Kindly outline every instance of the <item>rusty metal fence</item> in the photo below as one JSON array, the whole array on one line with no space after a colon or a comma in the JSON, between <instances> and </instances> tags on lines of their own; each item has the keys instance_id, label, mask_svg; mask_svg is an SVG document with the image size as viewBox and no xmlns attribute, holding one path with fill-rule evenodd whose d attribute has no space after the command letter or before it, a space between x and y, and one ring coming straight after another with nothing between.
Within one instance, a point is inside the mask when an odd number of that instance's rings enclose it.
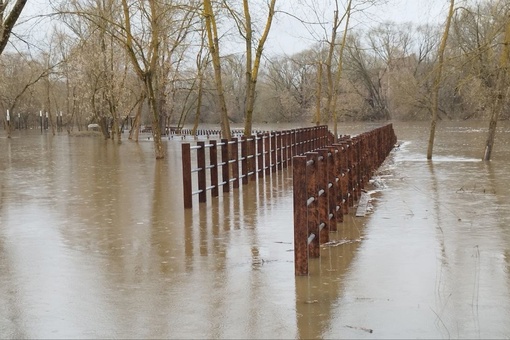
<instances>
[{"instance_id":1,"label":"rusty metal fence","mask_svg":"<svg viewBox=\"0 0 510 340\"><path fill-rule=\"evenodd\" d=\"M329 231L337 231L337 223L343 222L343 217L360 197L361 191L374 172L382 163L393 148L397 140L392 124L384 126L353 137L346 136L339 139L337 143L318 148L313 152L308 152L303 155L293 157L294 246L295 258L295 275L308 275L308 259L320 257L320 245L329 241Z\"/></svg>"},{"instance_id":2,"label":"rusty metal fence","mask_svg":"<svg viewBox=\"0 0 510 340\"><path fill-rule=\"evenodd\" d=\"M193 146L189 143L182 143L182 167L184 208L192 208L193 202L193 196L197 195L199 202L207 202L207 192L210 191L211 197L218 197L220 186L223 192L229 192L231 188L239 188L240 182L244 185L257 177L262 178L270 173L287 167L294 157L325 146L332 143L335 139L326 126L314 127L262 133L251 136L245 136L241 138L223 139L219 142L214 140L208 141L199 141Z\"/></svg>"}]
</instances>

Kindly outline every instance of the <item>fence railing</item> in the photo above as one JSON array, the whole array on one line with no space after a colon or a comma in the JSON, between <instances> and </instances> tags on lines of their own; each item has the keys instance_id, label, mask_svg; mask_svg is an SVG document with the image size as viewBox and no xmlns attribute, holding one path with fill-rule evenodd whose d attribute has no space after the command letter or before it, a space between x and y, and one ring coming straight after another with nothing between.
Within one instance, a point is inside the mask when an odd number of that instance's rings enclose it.
<instances>
[{"instance_id":1,"label":"fence railing","mask_svg":"<svg viewBox=\"0 0 510 340\"><path fill-rule=\"evenodd\" d=\"M374 172L382 163L397 141L392 124L384 126L353 137L348 136L340 138L338 142L293 158L294 241L295 263L295 275L308 275L308 264L309 258L320 257L320 245L329 241L329 231L337 231L337 223L343 222L343 215L349 213L349 207L353 207L355 201L359 199L362 190Z\"/></svg>"},{"instance_id":2,"label":"fence railing","mask_svg":"<svg viewBox=\"0 0 510 340\"><path fill-rule=\"evenodd\" d=\"M206 202L209 190L211 197L218 197L220 186L223 192L229 192L231 188L239 188L240 183L245 184L257 177L262 178L270 173L287 167L294 157L325 146L332 143L334 139L327 126L313 127L263 133L229 140L223 139L219 142L214 140L208 141L198 141L194 147L189 143L182 143L182 163L184 208L192 208L193 202L193 196L198 195L198 202Z\"/></svg>"},{"instance_id":3,"label":"fence railing","mask_svg":"<svg viewBox=\"0 0 510 340\"><path fill-rule=\"evenodd\" d=\"M200 139L200 137L207 139L213 137L221 140L222 134L221 130L217 129L198 129L194 132L193 129L185 128L181 128L171 127L167 129L167 134L170 139L182 139L191 138ZM231 129L231 137L240 137L244 135L244 129ZM263 133L263 131L255 130L252 132L256 135Z\"/></svg>"}]
</instances>

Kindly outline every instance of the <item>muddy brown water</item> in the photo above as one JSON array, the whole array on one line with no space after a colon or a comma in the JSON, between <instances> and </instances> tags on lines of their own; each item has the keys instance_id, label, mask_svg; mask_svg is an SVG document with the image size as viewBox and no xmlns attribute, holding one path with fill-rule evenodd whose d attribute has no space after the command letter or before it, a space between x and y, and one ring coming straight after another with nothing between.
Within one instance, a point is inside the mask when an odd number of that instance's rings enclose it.
<instances>
[{"instance_id":1,"label":"muddy brown water","mask_svg":"<svg viewBox=\"0 0 510 340\"><path fill-rule=\"evenodd\" d=\"M428 123L394 123L400 144L380 170L371 192L373 211L364 218L349 216L332 238L350 241L338 246L323 247L321 260L312 260L309 277L294 277L293 255L292 175L291 168L254 182L229 195L199 205L194 197L194 209L183 211L179 141L166 141L168 158L156 163L150 141L117 144L90 137L49 136L38 132L15 132L10 140L0 133L0 338L510 338L510 125L500 124L492 162L481 162L487 123L441 123L438 128L433 162L425 159ZM357 134L378 125L341 125L341 134Z\"/></svg>"}]
</instances>

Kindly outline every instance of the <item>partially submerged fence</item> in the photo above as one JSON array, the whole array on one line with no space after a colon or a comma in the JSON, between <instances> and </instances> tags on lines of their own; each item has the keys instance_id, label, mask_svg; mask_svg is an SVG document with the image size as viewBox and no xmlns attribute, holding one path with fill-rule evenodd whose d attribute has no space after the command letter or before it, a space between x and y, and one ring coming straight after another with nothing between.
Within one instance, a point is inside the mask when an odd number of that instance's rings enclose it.
<instances>
[{"instance_id":1,"label":"partially submerged fence","mask_svg":"<svg viewBox=\"0 0 510 340\"><path fill-rule=\"evenodd\" d=\"M211 137L217 137L217 139L221 139L222 134L220 129L199 129L195 130L187 128L181 128L171 127L166 129L170 139L185 139L189 137L197 139L201 137L208 139ZM244 133L244 129L231 129L231 136L236 137L241 137ZM262 133L262 131L253 131L257 135Z\"/></svg>"},{"instance_id":2,"label":"partially submerged fence","mask_svg":"<svg viewBox=\"0 0 510 340\"><path fill-rule=\"evenodd\" d=\"M341 137L337 143L318 148L315 152L308 152L304 155L293 157L294 233L295 275L308 275L308 259L320 257L320 245L329 241L329 231L337 231L337 223L343 222L343 215L349 213L349 207L354 207L354 201L358 200L365 185L373 173L382 163L397 141L392 124L390 124L353 137Z\"/></svg>"},{"instance_id":3,"label":"partially submerged fence","mask_svg":"<svg viewBox=\"0 0 510 340\"><path fill-rule=\"evenodd\" d=\"M332 143L334 138L326 126L314 127L263 133L239 138L223 139L219 142L214 140L208 141L198 141L194 147L187 143L182 143L182 163L184 207L191 208L193 204L193 196L198 195L198 202L207 202L207 192L210 191L212 197L218 196L220 186L223 192L229 192L231 187L238 188L240 183L247 184L250 178L254 180L257 176L261 178L273 172L286 168L295 156L323 147Z\"/></svg>"}]
</instances>

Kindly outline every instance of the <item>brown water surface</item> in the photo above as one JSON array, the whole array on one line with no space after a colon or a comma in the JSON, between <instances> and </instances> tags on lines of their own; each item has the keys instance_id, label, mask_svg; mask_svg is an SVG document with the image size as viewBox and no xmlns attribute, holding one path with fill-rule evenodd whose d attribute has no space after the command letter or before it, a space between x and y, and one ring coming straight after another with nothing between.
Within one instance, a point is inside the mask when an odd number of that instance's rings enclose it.
<instances>
[{"instance_id":1,"label":"brown water surface","mask_svg":"<svg viewBox=\"0 0 510 340\"><path fill-rule=\"evenodd\" d=\"M363 219L349 215L332 238L351 240L341 246L323 247L321 260L312 260L310 277L294 277L293 254L292 169L286 169L201 205L194 197L194 209L183 211L180 154L180 141L166 141L168 158L155 162L151 142L132 143L126 140L120 145L89 137L51 136L34 132L15 132L10 140L0 133L0 338L415 338L510 338L510 329L510 149L510 126L500 123L493 162L481 162L487 123L441 123L438 129L433 162L425 159L428 123L394 123L400 143L376 177L377 190L371 191L373 212ZM357 134L378 125L342 125L342 134Z\"/></svg>"}]
</instances>

